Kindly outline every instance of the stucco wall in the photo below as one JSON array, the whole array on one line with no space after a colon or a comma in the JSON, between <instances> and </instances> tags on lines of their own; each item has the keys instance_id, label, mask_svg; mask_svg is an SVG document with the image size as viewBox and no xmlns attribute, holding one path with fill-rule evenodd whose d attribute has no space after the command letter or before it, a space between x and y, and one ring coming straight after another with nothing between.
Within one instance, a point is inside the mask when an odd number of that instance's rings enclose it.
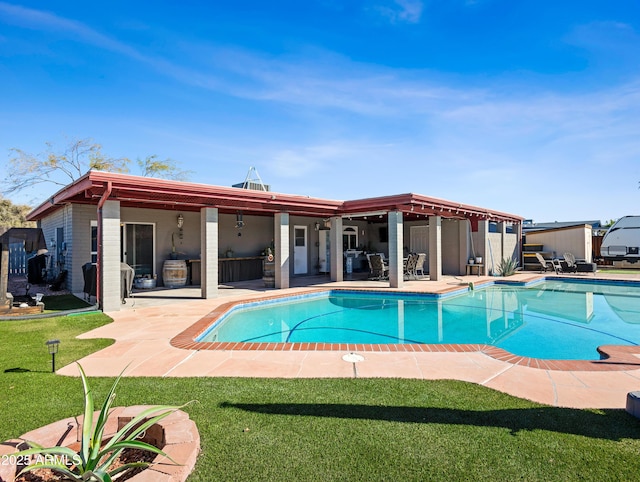
<instances>
[{"instance_id":1,"label":"stucco wall","mask_svg":"<svg viewBox=\"0 0 640 482\"><path fill-rule=\"evenodd\" d=\"M71 247L69 251L68 258L71 288L74 293L79 293L83 291L84 287L84 282L82 270L82 266L86 263L91 262L91 221L97 222L97 211L96 206L84 205L71 205L72 221Z\"/></svg>"},{"instance_id":2,"label":"stucco wall","mask_svg":"<svg viewBox=\"0 0 640 482\"><path fill-rule=\"evenodd\" d=\"M485 265L487 269L487 273L495 273L497 268L500 264L502 259L507 256L503 253L502 244L502 233L488 233L488 258L484 260Z\"/></svg>"},{"instance_id":3,"label":"stucco wall","mask_svg":"<svg viewBox=\"0 0 640 482\"><path fill-rule=\"evenodd\" d=\"M592 228L588 224L574 227L534 232L530 232L526 234L526 244L543 244L543 252L550 252L555 256L561 257L566 252L570 252L578 259L586 259L589 263L592 259Z\"/></svg>"},{"instance_id":4,"label":"stucco wall","mask_svg":"<svg viewBox=\"0 0 640 482\"><path fill-rule=\"evenodd\" d=\"M442 274L456 275L460 274L459 255L461 248L460 236L459 235L460 223L456 220L452 220L442 219L442 229L441 233L442 239ZM466 251L466 246L463 247Z\"/></svg>"}]
</instances>

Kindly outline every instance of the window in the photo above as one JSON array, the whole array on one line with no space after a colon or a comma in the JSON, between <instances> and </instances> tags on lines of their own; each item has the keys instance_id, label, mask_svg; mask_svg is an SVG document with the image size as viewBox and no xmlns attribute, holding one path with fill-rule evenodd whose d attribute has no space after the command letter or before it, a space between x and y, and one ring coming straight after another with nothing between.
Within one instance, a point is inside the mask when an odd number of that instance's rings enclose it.
<instances>
[{"instance_id":1,"label":"window","mask_svg":"<svg viewBox=\"0 0 640 482\"><path fill-rule=\"evenodd\" d=\"M351 226L343 226L343 250L345 251L350 249L353 250L357 249L358 245L358 232L357 227Z\"/></svg>"},{"instance_id":2,"label":"window","mask_svg":"<svg viewBox=\"0 0 640 482\"><path fill-rule=\"evenodd\" d=\"M95 264L97 263L98 249L98 244L97 233L98 229L97 225L97 221L91 221L91 251L90 253L91 263Z\"/></svg>"}]
</instances>

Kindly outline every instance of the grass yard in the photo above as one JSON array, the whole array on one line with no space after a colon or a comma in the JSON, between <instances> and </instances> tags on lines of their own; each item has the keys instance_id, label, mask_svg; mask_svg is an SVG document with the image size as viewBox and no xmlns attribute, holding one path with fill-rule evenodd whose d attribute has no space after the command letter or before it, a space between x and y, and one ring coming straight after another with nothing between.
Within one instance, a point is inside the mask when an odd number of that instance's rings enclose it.
<instances>
[{"instance_id":1,"label":"grass yard","mask_svg":"<svg viewBox=\"0 0 640 482\"><path fill-rule=\"evenodd\" d=\"M92 306L92 305L72 294L64 294L66 295L44 296L42 301L45 305L45 311L57 311L74 310L86 308Z\"/></svg>"},{"instance_id":2,"label":"grass yard","mask_svg":"<svg viewBox=\"0 0 640 482\"><path fill-rule=\"evenodd\" d=\"M579 410L548 407L463 382L372 379L337 379L123 378L120 383L115 405L148 404L181 404L193 399L199 401L186 407L200 432L203 452L189 481L276 480L304 481L369 480L521 480L532 481L637 480L640 468L640 422L622 410ZM95 314L30 321L0 322L0 440L10 438L47 423L83 412L81 380L50 374L50 359L43 342L50 338L61 338L59 364L68 363L108 344L109 340L73 340L75 335L109 321L105 315ZM99 404L114 379L92 378Z\"/></svg>"}]
</instances>

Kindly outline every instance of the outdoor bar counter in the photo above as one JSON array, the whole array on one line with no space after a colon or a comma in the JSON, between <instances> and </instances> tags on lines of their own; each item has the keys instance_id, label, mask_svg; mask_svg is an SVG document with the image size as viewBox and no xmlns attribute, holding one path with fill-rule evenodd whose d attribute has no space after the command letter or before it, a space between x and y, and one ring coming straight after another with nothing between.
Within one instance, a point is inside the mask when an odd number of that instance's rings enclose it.
<instances>
[{"instance_id":1,"label":"outdoor bar counter","mask_svg":"<svg viewBox=\"0 0 640 482\"><path fill-rule=\"evenodd\" d=\"M263 263L264 256L256 256L254 257L243 257L219 258L218 263L218 282L220 283L258 279L262 278L263 274ZM200 285L200 259L188 259L187 261L189 268L189 285Z\"/></svg>"},{"instance_id":2,"label":"outdoor bar counter","mask_svg":"<svg viewBox=\"0 0 640 482\"><path fill-rule=\"evenodd\" d=\"M263 263L262 265L263 256L257 256L253 257L245 257L219 258L218 264L219 276L219 283L250 280L262 278L263 274Z\"/></svg>"}]
</instances>

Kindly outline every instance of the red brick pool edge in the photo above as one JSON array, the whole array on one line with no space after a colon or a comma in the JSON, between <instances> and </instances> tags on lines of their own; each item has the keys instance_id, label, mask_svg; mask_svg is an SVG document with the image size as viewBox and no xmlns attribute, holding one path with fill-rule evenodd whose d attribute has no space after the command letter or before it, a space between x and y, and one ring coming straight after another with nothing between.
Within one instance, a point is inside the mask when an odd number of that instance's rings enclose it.
<instances>
[{"instance_id":1,"label":"red brick pool edge","mask_svg":"<svg viewBox=\"0 0 640 482\"><path fill-rule=\"evenodd\" d=\"M199 342L195 340L223 315L236 306L247 303L243 301L233 301L222 304L186 329L171 339L170 343L173 347L186 350L199 351L215 350L220 351L301 351L370 352L413 352L436 353L448 352L452 353L479 352L498 360L517 365L546 370L563 371L623 371L640 369L640 346L630 346L612 345L602 346L597 349L603 358L599 360L559 360L534 358L515 355L500 348L485 344L365 344L319 343L231 342ZM278 299L293 296L289 293L280 295L270 296L251 300L251 302ZM317 289L303 292L306 294L329 291L325 289Z\"/></svg>"}]
</instances>

